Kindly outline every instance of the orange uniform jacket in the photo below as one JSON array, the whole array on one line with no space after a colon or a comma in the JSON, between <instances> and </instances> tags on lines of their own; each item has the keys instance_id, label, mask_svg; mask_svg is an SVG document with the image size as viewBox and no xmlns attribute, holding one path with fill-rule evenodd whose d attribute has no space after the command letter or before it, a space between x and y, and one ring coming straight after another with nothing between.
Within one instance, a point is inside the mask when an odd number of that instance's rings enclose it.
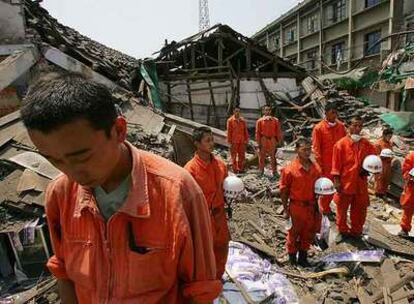
<instances>
[{"instance_id":1,"label":"orange uniform jacket","mask_svg":"<svg viewBox=\"0 0 414 304\"><path fill-rule=\"evenodd\" d=\"M227 142L230 144L247 144L249 140L249 135L247 127L247 124L244 118L236 119L234 115L227 120Z\"/></svg>"},{"instance_id":2,"label":"orange uniform jacket","mask_svg":"<svg viewBox=\"0 0 414 304\"><path fill-rule=\"evenodd\" d=\"M355 144L349 136L346 136L336 143L334 147L332 167L332 172L330 173L334 176L340 176L341 188L341 192L348 195L359 194L368 194L367 181L367 177L361 177L360 172L362 167L362 163L366 156L376 154L376 149L367 139L363 138Z\"/></svg>"},{"instance_id":3,"label":"orange uniform jacket","mask_svg":"<svg viewBox=\"0 0 414 304\"><path fill-rule=\"evenodd\" d=\"M259 145L260 144L263 137L268 138L275 138L276 140L276 144L282 140L282 133L279 121L277 118L269 116L265 116L257 120L256 125L256 141Z\"/></svg>"},{"instance_id":4,"label":"orange uniform jacket","mask_svg":"<svg viewBox=\"0 0 414 304\"><path fill-rule=\"evenodd\" d=\"M329 177L331 172L332 166L332 162L333 148L336 143L347 134L346 129L343 123L338 120L335 126L331 127L326 120L323 120L314 127L312 135L312 144L316 162L318 163L322 170L323 175Z\"/></svg>"},{"instance_id":5,"label":"orange uniform jacket","mask_svg":"<svg viewBox=\"0 0 414 304\"><path fill-rule=\"evenodd\" d=\"M223 185L224 180L228 174L226 164L221 160L213 156L212 160L209 164L205 162L196 154L185 166L200 186L206 198L208 208L210 210L213 233L214 251L216 260L217 272L217 278L220 279L224 273L228 252L228 245L230 238L226 215Z\"/></svg>"},{"instance_id":6,"label":"orange uniform jacket","mask_svg":"<svg viewBox=\"0 0 414 304\"><path fill-rule=\"evenodd\" d=\"M409 172L413 167L414 169L414 152L410 152L406 157L404 161L402 169L403 177L406 182L402 195L400 199L400 202L403 207L407 206L412 206L413 209L414 207L414 183L411 179L411 175L410 177Z\"/></svg>"},{"instance_id":7,"label":"orange uniform jacket","mask_svg":"<svg viewBox=\"0 0 414 304\"><path fill-rule=\"evenodd\" d=\"M391 165L392 163L392 159L390 158L382 158L383 169L381 174L377 175L375 179L376 181L375 190L376 188L376 193L381 194L385 194L388 190L389 185L391 181L392 171ZM383 140L384 139L379 139L376 144L377 154L380 155L381 151L384 149L391 149L392 151L392 144Z\"/></svg>"},{"instance_id":8,"label":"orange uniform jacket","mask_svg":"<svg viewBox=\"0 0 414 304\"><path fill-rule=\"evenodd\" d=\"M91 190L76 183L63 176L51 183L46 194L46 212L54 253L47 265L51 272L59 279L69 279L73 281L79 303L188 303L192 300L201 301L211 301L217 297L221 290L221 282L215 279L216 271L212 243L211 226L204 196L200 188L185 170L162 158L135 148L127 144L133 158L132 181L129 194L123 206L106 223L100 214ZM135 240L135 249L130 240Z\"/></svg>"},{"instance_id":9,"label":"orange uniform jacket","mask_svg":"<svg viewBox=\"0 0 414 304\"><path fill-rule=\"evenodd\" d=\"M411 223L414 212L414 182L409 174L410 170L414 167L414 152L410 152L406 157L404 161L402 170L403 176L405 180L405 186L402 194L400 199L400 203L402 207L403 211L403 215L401 221L401 227L403 231L409 232L412 227Z\"/></svg>"},{"instance_id":10,"label":"orange uniform jacket","mask_svg":"<svg viewBox=\"0 0 414 304\"><path fill-rule=\"evenodd\" d=\"M316 181L321 175L321 171L318 165L312 164L308 171L305 170L299 160L295 159L290 165L282 169L282 171L279 188L281 192L287 191L290 199L289 210L292 221L292 226L287 235L286 247L289 254L293 254L299 251L307 251L313 241L316 231L315 226L318 226L320 220L314 191L314 185Z\"/></svg>"}]
</instances>

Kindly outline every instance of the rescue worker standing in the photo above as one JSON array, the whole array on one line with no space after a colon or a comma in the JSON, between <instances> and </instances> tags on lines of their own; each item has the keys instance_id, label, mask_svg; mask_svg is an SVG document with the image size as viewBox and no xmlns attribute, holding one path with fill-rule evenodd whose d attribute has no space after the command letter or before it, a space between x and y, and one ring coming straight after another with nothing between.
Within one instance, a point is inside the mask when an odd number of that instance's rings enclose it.
<instances>
[{"instance_id":1,"label":"rescue worker standing","mask_svg":"<svg viewBox=\"0 0 414 304\"><path fill-rule=\"evenodd\" d=\"M391 171L392 157L386 157L383 155L381 155L381 152L386 149L392 150L392 144L391 139L393 135L393 130L389 128L385 128L382 134L382 138L377 141L375 145L377 149L377 154L381 157L383 168L383 170L381 174L376 175L375 180L375 192L377 197L384 198L387 192L391 181L391 177L392 173Z\"/></svg>"},{"instance_id":2,"label":"rescue worker standing","mask_svg":"<svg viewBox=\"0 0 414 304\"><path fill-rule=\"evenodd\" d=\"M412 226L411 224L414 213L414 156L414 152L410 152L406 157L404 161L402 169L403 177L405 181L404 189L400 199L400 203L403 210L403 215L400 223L401 229L399 235L404 237L408 236L408 235L411 230Z\"/></svg>"},{"instance_id":3,"label":"rescue worker standing","mask_svg":"<svg viewBox=\"0 0 414 304\"><path fill-rule=\"evenodd\" d=\"M316 180L321 177L321 171L318 165L313 163L310 159L311 153L311 145L309 140L305 139L299 139L296 144L297 158L282 170L280 182L280 189L281 197L284 208L285 219L291 217L292 226L287 235L286 244L290 263L294 265L296 262L303 267L309 266L307 258L307 253L315 236L315 221L319 221L319 215L318 206L314 189Z\"/></svg>"},{"instance_id":4,"label":"rescue worker standing","mask_svg":"<svg viewBox=\"0 0 414 304\"><path fill-rule=\"evenodd\" d=\"M223 183L228 174L226 166L224 162L212 154L214 147L214 140L211 130L207 127L201 127L194 130L193 135L193 141L196 148L195 156L185 165L185 169L187 169L200 186L205 196L211 219L213 235L213 244L217 270L216 277L219 281L223 276L228 253L228 245L230 240L230 236L226 216Z\"/></svg>"},{"instance_id":5,"label":"rescue worker standing","mask_svg":"<svg viewBox=\"0 0 414 304\"><path fill-rule=\"evenodd\" d=\"M335 200L337 207L337 213L336 222L338 231L337 242L341 242L345 237L349 236L357 238L361 236L366 218L369 201L367 177L369 173L362 168L362 164L365 158L369 155L376 154L376 149L367 139L362 138L360 134L363 126L363 122L361 116L354 116L351 120L349 127L349 134L336 143L333 151L332 174L337 192ZM347 213L350 206L350 211L351 227L349 228L347 224Z\"/></svg>"},{"instance_id":6,"label":"rescue worker standing","mask_svg":"<svg viewBox=\"0 0 414 304\"><path fill-rule=\"evenodd\" d=\"M337 110L335 104L329 102L325 107L325 119L320 122L314 127L312 135L312 146L316 162L321 168L323 177L326 177L332 180L331 169L332 171L332 158L334 145L347 134L344 124L338 120ZM334 220L334 214L329 206L334 195L329 195L325 196L322 196L319 201L320 211L332 221Z\"/></svg>"},{"instance_id":7,"label":"rescue worker standing","mask_svg":"<svg viewBox=\"0 0 414 304\"><path fill-rule=\"evenodd\" d=\"M46 265L56 278L62 303L96 304L105 303L203 303L213 301L220 293L222 284L215 276L216 272L212 240L211 226L204 196L200 188L187 171L167 160L148 152L140 150L126 141L127 131L127 121L117 111L110 91L105 87L77 74L51 75L30 87L21 110L21 116L33 143L41 154L63 173L48 185L45 197L47 221L54 253Z\"/></svg>"},{"instance_id":8,"label":"rescue worker standing","mask_svg":"<svg viewBox=\"0 0 414 304\"><path fill-rule=\"evenodd\" d=\"M244 171L245 159L246 147L248 143L249 139L249 135L246 121L241 115L239 107L235 107L232 115L227 121L227 141L230 145L230 150L232 162L232 168L234 173L240 173Z\"/></svg>"},{"instance_id":9,"label":"rescue worker standing","mask_svg":"<svg viewBox=\"0 0 414 304\"><path fill-rule=\"evenodd\" d=\"M265 161L268 156L270 157L272 173L275 177L277 174L277 170L276 153L278 144L282 141L282 133L280 124L278 119L271 115L272 110L270 106L264 106L263 108L264 116L256 122L256 141L258 145L259 151L259 169L262 175L264 173Z\"/></svg>"}]
</instances>

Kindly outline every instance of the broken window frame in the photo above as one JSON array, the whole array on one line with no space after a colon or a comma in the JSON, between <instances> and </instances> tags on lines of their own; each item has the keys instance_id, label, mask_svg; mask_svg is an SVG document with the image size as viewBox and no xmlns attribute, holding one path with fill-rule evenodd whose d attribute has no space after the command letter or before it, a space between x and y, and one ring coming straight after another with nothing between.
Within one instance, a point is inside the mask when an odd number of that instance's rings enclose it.
<instances>
[{"instance_id":1,"label":"broken window frame","mask_svg":"<svg viewBox=\"0 0 414 304\"><path fill-rule=\"evenodd\" d=\"M368 33L364 35L364 56L369 56L376 55L380 54L381 50L381 43L377 44L374 48L370 48L381 39L381 29L374 31Z\"/></svg>"},{"instance_id":2,"label":"broken window frame","mask_svg":"<svg viewBox=\"0 0 414 304\"><path fill-rule=\"evenodd\" d=\"M328 5L326 11L326 16L327 24L330 25L340 22L346 19L347 17L347 1L345 0L339 0L335 2Z\"/></svg>"}]
</instances>

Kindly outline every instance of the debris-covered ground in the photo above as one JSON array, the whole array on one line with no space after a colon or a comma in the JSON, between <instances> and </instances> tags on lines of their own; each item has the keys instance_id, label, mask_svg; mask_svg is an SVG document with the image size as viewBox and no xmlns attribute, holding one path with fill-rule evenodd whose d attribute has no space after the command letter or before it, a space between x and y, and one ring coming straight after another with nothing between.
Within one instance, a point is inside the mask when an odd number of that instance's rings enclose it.
<instances>
[{"instance_id":1,"label":"debris-covered ground","mask_svg":"<svg viewBox=\"0 0 414 304\"><path fill-rule=\"evenodd\" d=\"M348 241L336 244L335 240L336 232L335 222L330 222L329 248L324 250L316 245L312 246L309 254L312 267L308 269L289 265L285 245L287 221L283 218L283 209L277 189L278 181L265 176L258 176L256 168L252 168L241 176L246 186L247 196L232 205L232 217L229 222L232 240L248 245L258 254L271 262L277 273L283 274L292 284L300 303L374 303L373 295L380 301L383 297L383 287L389 287L394 303L413 303L408 300L414 301L414 276L396 289L392 287L408 275L412 275L414 270L414 237L410 239L403 239L388 232L382 225L388 225L397 232L399 231L399 222L402 213L396 200L390 197L384 200L371 196L368 219L364 229L364 239ZM368 254L379 254L379 259L367 263L365 256L354 256L355 261L328 263L322 260L335 253L362 253L363 250L369 250ZM296 303L294 302L277 302L274 298L275 303ZM287 160L279 160L282 166ZM243 300L247 304L246 296L242 296ZM403 299L398 302L398 298Z\"/></svg>"}]
</instances>

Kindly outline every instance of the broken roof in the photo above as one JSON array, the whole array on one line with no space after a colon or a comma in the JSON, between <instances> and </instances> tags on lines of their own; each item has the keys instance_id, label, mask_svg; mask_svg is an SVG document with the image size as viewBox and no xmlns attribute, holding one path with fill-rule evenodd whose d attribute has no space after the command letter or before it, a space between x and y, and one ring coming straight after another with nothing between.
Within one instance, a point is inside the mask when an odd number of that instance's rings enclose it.
<instances>
[{"instance_id":1,"label":"broken roof","mask_svg":"<svg viewBox=\"0 0 414 304\"><path fill-rule=\"evenodd\" d=\"M275 56L250 38L244 36L226 25L218 24L209 29L198 33L179 42L174 41L165 46L160 50L157 59L157 68L160 78L164 78L173 73L177 74L188 72L195 69L208 71L212 67L220 67L223 69L229 68L233 74L239 75L243 75L254 77L254 75L260 76L261 73L267 73L268 78L275 77L282 77L303 78L307 75L305 70L286 61L279 57Z\"/></svg>"}]
</instances>

